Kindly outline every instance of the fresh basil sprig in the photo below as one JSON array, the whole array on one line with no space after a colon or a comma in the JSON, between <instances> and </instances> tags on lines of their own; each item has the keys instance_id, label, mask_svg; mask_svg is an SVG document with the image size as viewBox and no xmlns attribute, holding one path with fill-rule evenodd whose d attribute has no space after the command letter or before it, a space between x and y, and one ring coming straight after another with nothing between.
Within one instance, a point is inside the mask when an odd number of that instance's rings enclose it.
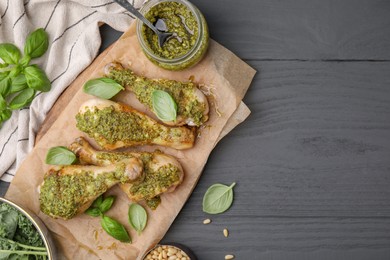
<instances>
[{"instance_id":1,"label":"fresh basil sprig","mask_svg":"<svg viewBox=\"0 0 390 260\"><path fill-rule=\"evenodd\" d=\"M24 48L23 57L21 52L18 47L11 43L0 43L0 58L3 62L0 61L0 93L1 99L6 101L6 105L1 107L0 108L0 127L3 122L10 118L12 111L29 105L32 101L37 91L45 92L50 90L51 86L50 81L43 70L36 65L30 65L31 59L40 57L47 51L49 43L48 36L44 29L40 28L31 33L27 37Z\"/></svg>"},{"instance_id":2,"label":"fresh basil sprig","mask_svg":"<svg viewBox=\"0 0 390 260\"><path fill-rule=\"evenodd\" d=\"M139 236L146 226L147 220L147 214L145 209L140 205L136 203L134 203L130 205L128 212L128 217L130 225L137 231L137 232Z\"/></svg>"},{"instance_id":3,"label":"fresh basil sprig","mask_svg":"<svg viewBox=\"0 0 390 260\"><path fill-rule=\"evenodd\" d=\"M158 118L163 121L175 121L177 116L177 105L176 103L170 94L165 91L161 90L154 90L152 94L152 101L153 109Z\"/></svg>"},{"instance_id":4,"label":"fresh basil sprig","mask_svg":"<svg viewBox=\"0 0 390 260\"><path fill-rule=\"evenodd\" d=\"M85 212L87 214L94 217L103 216L103 213L107 212L112 206L115 200L115 197L113 196L109 196L104 199L103 200L103 196L99 196L93 203L91 207Z\"/></svg>"},{"instance_id":5,"label":"fresh basil sprig","mask_svg":"<svg viewBox=\"0 0 390 260\"><path fill-rule=\"evenodd\" d=\"M234 187L236 183L235 182L228 186L221 184L215 184L209 187L205 194L203 198L203 210L205 213L214 214L218 214L223 212L227 210L231 205L233 201L233 187Z\"/></svg>"},{"instance_id":6,"label":"fresh basil sprig","mask_svg":"<svg viewBox=\"0 0 390 260\"><path fill-rule=\"evenodd\" d=\"M109 235L122 242L129 243L131 243L131 240L124 226L117 221L109 217L104 215L101 221L101 224L103 228Z\"/></svg>"},{"instance_id":7,"label":"fresh basil sprig","mask_svg":"<svg viewBox=\"0 0 390 260\"><path fill-rule=\"evenodd\" d=\"M93 217L101 217L101 224L102 228L106 231L106 233L118 240L122 242L131 243L131 239L129 235L124 226L117 221L103 214L111 208L115 200L115 196L109 196L103 199L103 196L99 196L92 204L91 206L85 213Z\"/></svg>"},{"instance_id":8,"label":"fresh basil sprig","mask_svg":"<svg viewBox=\"0 0 390 260\"><path fill-rule=\"evenodd\" d=\"M76 160L77 158L75 154L64 146L56 146L58 147L54 147L50 148L46 156L46 161L45 159L46 164L55 165L69 165L73 164Z\"/></svg>"},{"instance_id":9,"label":"fresh basil sprig","mask_svg":"<svg viewBox=\"0 0 390 260\"><path fill-rule=\"evenodd\" d=\"M34 89L33 89L28 88L21 91L13 98L9 104L9 107L13 110L21 108L27 105L28 104L30 104L34 97L36 92Z\"/></svg>"},{"instance_id":10,"label":"fresh basil sprig","mask_svg":"<svg viewBox=\"0 0 390 260\"><path fill-rule=\"evenodd\" d=\"M98 79L93 79L86 82L83 87L84 92L91 95L104 99L110 99L120 92L120 91L125 89L122 86L112 79L108 78L96 78Z\"/></svg>"}]
</instances>

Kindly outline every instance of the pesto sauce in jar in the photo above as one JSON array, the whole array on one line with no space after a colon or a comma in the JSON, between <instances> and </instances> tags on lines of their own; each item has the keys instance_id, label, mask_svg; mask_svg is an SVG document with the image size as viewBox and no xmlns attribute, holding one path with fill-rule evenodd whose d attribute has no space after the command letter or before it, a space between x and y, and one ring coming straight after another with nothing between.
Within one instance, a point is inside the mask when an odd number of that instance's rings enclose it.
<instances>
[{"instance_id":1,"label":"pesto sauce in jar","mask_svg":"<svg viewBox=\"0 0 390 260\"><path fill-rule=\"evenodd\" d=\"M158 19L162 19L165 23L167 27L167 31L173 33L174 35L168 39L162 47L159 46L157 35L148 27L144 25L142 30L143 36L150 49L157 55L163 58L174 59L185 55L193 48L199 35L198 28L198 24L194 15L185 5L177 2L162 2L152 7L145 15L146 18L154 24Z\"/></svg>"},{"instance_id":2,"label":"pesto sauce in jar","mask_svg":"<svg viewBox=\"0 0 390 260\"><path fill-rule=\"evenodd\" d=\"M168 38L162 47L159 46L157 35L149 28L139 21L137 21L137 36L145 56L151 61L160 67L165 69L177 71L191 67L199 62L207 52L209 41L209 36L208 27L205 18L195 6L186 0L150 0L146 2L141 11L146 18L154 24L160 20L164 21L167 28L162 31L173 33L172 37Z\"/></svg>"}]
</instances>

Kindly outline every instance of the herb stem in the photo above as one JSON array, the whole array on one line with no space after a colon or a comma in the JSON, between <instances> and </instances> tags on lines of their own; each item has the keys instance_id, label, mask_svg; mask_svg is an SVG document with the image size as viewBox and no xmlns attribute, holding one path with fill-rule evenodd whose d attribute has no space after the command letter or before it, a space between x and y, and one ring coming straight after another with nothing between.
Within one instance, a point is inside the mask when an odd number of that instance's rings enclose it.
<instances>
[{"instance_id":1,"label":"herb stem","mask_svg":"<svg viewBox=\"0 0 390 260\"><path fill-rule=\"evenodd\" d=\"M229 187L231 190L236 184L236 182L233 182Z\"/></svg>"},{"instance_id":2,"label":"herb stem","mask_svg":"<svg viewBox=\"0 0 390 260\"><path fill-rule=\"evenodd\" d=\"M46 251L46 248L44 247L39 247L31 246L16 242L12 240L6 238L0 237L0 240L2 240L7 242L11 244L13 244L26 249L30 249L40 251Z\"/></svg>"},{"instance_id":3,"label":"herb stem","mask_svg":"<svg viewBox=\"0 0 390 260\"><path fill-rule=\"evenodd\" d=\"M47 256L48 254L47 252L33 251L29 251L15 250L17 251L9 250L0 250L0 253L8 253L12 254L27 255L38 255Z\"/></svg>"},{"instance_id":4,"label":"herb stem","mask_svg":"<svg viewBox=\"0 0 390 260\"><path fill-rule=\"evenodd\" d=\"M11 71L15 66L7 66L9 67L2 68L0 69L0 73L7 72Z\"/></svg>"}]
</instances>

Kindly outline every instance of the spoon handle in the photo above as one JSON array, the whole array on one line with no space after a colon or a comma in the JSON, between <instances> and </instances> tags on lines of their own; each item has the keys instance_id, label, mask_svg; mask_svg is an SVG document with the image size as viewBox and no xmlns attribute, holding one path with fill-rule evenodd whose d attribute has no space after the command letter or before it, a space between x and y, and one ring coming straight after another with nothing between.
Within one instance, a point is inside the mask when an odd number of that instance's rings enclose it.
<instances>
[{"instance_id":1,"label":"spoon handle","mask_svg":"<svg viewBox=\"0 0 390 260\"><path fill-rule=\"evenodd\" d=\"M132 5L126 0L114 0L114 1L130 12L139 19L151 29L157 34L159 33L157 29L151 24L149 20L148 20Z\"/></svg>"}]
</instances>

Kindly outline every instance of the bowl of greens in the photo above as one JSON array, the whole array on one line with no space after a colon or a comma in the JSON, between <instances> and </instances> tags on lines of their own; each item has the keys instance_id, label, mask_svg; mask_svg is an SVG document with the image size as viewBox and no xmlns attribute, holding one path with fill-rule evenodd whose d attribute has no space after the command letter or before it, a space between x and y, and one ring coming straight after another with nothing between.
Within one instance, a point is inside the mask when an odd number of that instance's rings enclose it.
<instances>
[{"instance_id":1,"label":"bowl of greens","mask_svg":"<svg viewBox=\"0 0 390 260\"><path fill-rule=\"evenodd\" d=\"M7 259L13 260L20 259L26 260L31 259L41 260L46 259L55 259L55 247L53 239L50 236L49 232L40 219L35 215L27 210L4 198L0 197L0 260Z\"/></svg>"}]
</instances>

